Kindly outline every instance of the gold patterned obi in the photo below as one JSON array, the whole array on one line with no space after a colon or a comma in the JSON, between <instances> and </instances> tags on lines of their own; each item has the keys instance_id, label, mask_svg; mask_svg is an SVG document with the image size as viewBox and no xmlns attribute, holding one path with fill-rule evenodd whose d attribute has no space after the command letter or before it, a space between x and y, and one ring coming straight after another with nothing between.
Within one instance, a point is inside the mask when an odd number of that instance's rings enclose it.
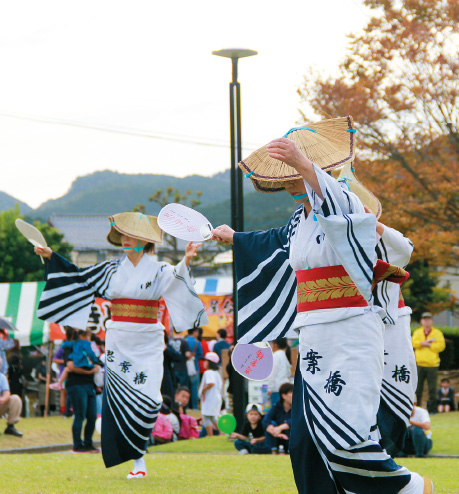
<instances>
[{"instance_id":1,"label":"gold patterned obi","mask_svg":"<svg viewBox=\"0 0 459 494\"><path fill-rule=\"evenodd\" d=\"M158 322L159 301L153 300L125 299L113 299L111 302L111 320L114 321L150 324L154 324Z\"/></svg>"},{"instance_id":2,"label":"gold patterned obi","mask_svg":"<svg viewBox=\"0 0 459 494\"><path fill-rule=\"evenodd\" d=\"M351 307L364 307L368 304L342 265L330 266L296 271L297 283L297 312L303 312L312 310ZM378 260L373 269L372 289L378 283L384 281L395 283L400 285L409 278L409 273L400 267ZM399 307L404 307L403 296L399 302Z\"/></svg>"},{"instance_id":3,"label":"gold patterned obi","mask_svg":"<svg viewBox=\"0 0 459 494\"><path fill-rule=\"evenodd\" d=\"M352 280L342 265L337 265L318 268L296 271L297 283L297 312L304 312L319 309L325 309L349 307L364 307L369 305L361 294Z\"/></svg>"}]
</instances>

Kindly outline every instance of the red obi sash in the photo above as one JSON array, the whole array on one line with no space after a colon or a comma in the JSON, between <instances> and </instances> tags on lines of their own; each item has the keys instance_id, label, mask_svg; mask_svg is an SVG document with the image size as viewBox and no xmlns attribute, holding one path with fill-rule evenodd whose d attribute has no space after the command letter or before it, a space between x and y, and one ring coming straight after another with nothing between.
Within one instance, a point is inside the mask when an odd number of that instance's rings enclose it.
<instances>
[{"instance_id":1,"label":"red obi sash","mask_svg":"<svg viewBox=\"0 0 459 494\"><path fill-rule=\"evenodd\" d=\"M399 295L398 308L402 308L406 306L405 305L404 299L400 288Z\"/></svg>"},{"instance_id":2,"label":"red obi sash","mask_svg":"<svg viewBox=\"0 0 459 494\"><path fill-rule=\"evenodd\" d=\"M111 302L111 320L113 321L149 324L153 324L158 322L159 301L153 300L125 299L113 299Z\"/></svg>"},{"instance_id":3,"label":"red obi sash","mask_svg":"<svg viewBox=\"0 0 459 494\"><path fill-rule=\"evenodd\" d=\"M364 307L369 305L360 293L356 286L342 265L323 267L297 271L296 272L298 286L297 289L297 311L302 312L320 309L342 308L349 307Z\"/></svg>"}]
</instances>

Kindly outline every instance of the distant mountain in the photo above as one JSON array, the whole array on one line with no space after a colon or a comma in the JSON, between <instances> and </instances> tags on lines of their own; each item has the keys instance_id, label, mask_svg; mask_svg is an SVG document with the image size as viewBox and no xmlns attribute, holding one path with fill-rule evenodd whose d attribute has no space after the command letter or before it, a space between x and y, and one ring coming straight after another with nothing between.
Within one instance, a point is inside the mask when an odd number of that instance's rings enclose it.
<instances>
[{"instance_id":1,"label":"distant mountain","mask_svg":"<svg viewBox=\"0 0 459 494\"><path fill-rule=\"evenodd\" d=\"M193 192L202 192L201 200L203 206L213 204L229 198L230 170L219 173L212 177L205 177L197 175L192 175L182 178L164 175L142 174L123 174L111 171L102 171L77 178L72 184L68 193L60 198L47 201L32 213L33 217L45 220L54 213L61 214L111 214L132 209L138 204L144 204L149 214L158 214L159 206L147 200L156 190L171 187L176 188L183 192L189 190ZM250 181L244 180L244 187L250 186Z\"/></svg>"},{"instance_id":2,"label":"distant mountain","mask_svg":"<svg viewBox=\"0 0 459 494\"><path fill-rule=\"evenodd\" d=\"M160 207L147 199L158 189L163 189L169 187L177 188L183 192L190 190L194 192L202 191L201 199L203 204L210 204L221 201L222 197L229 197L229 189L225 179L192 175L184 178L180 178L163 175L141 174L135 175L118 173L110 171L102 171L78 178L73 182L69 191L65 196L45 202L33 213L35 217L46 218L54 213L65 214L86 214L90 213L109 214L133 209L138 204L145 204L148 214L157 214Z\"/></svg>"},{"instance_id":3,"label":"distant mountain","mask_svg":"<svg viewBox=\"0 0 459 494\"><path fill-rule=\"evenodd\" d=\"M193 192L202 192L201 198L202 203L197 209L207 216L213 225L231 224L230 191L230 171L226 170L211 177L205 177L196 175L180 178L164 175L140 174L122 174L110 171L102 171L77 178L72 184L68 193L57 199L47 201L36 210L4 193L0 192L0 211L11 208L17 202L22 213L30 218L45 221L53 214L110 214L131 210L138 204L145 204L148 214L158 214L159 206L147 200L156 190L171 187L176 188L183 192L189 190ZM261 230L284 225L296 207L287 194L263 194L254 191L250 180L244 178L245 230Z\"/></svg>"},{"instance_id":4,"label":"distant mountain","mask_svg":"<svg viewBox=\"0 0 459 494\"><path fill-rule=\"evenodd\" d=\"M8 210L14 207L16 203L18 204L20 211L24 216L34 211L33 209L25 203L5 193L0 191L0 211Z\"/></svg>"}]
</instances>

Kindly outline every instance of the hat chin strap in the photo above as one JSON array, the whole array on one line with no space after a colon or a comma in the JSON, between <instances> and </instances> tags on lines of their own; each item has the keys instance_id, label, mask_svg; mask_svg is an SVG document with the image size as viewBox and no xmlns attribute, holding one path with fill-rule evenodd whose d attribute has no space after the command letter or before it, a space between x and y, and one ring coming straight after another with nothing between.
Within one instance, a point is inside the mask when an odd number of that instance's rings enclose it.
<instances>
[{"instance_id":1,"label":"hat chin strap","mask_svg":"<svg viewBox=\"0 0 459 494\"><path fill-rule=\"evenodd\" d=\"M306 192L305 194L294 196L291 197L296 200L303 199L309 196L308 195ZM309 199L308 200L309 202Z\"/></svg>"},{"instance_id":2,"label":"hat chin strap","mask_svg":"<svg viewBox=\"0 0 459 494\"><path fill-rule=\"evenodd\" d=\"M139 253L144 249L146 244L142 245L140 245L141 240L138 240L138 245L135 247L123 247L123 250L128 250L132 249Z\"/></svg>"}]
</instances>

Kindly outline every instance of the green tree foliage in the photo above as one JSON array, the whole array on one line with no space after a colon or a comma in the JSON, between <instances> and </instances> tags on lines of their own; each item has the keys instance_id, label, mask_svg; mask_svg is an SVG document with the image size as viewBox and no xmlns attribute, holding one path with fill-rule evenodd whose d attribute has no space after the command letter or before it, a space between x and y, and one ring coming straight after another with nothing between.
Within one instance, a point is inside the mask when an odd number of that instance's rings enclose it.
<instances>
[{"instance_id":1,"label":"green tree foliage","mask_svg":"<svg viewBox=\"0 0 459 494\"><path fill-rule=\"evenodd\" d=\"M43 281L45 276L45 266L41 262L41 258L34 253L32 244L19 232L15 225L15 219L22 218L17 205L9 210L0 212L0 282L12 282ZM34 226L40 230L52 250L67 258L72 250L72 246L63 241L63 235L53 228L46 224L35 222Z\"/></svg>"},{"instance_id":2,"label":"green tree foliage","mask_svg":"<svg viewBox=\"0 0 459 494\"><path fill-rule=\"evenodd\" d=\"M428 260L431 267L455 266L458 261L457 241L459 217L457 178L459 151L459 65L458 61L459 31L459 2L455 0L365 0L373 15L362 32L350 38L349 47L336 77L324 77L320 74L307 76L299 92L304 102L308 103L318 115L353 116L358 130L356 167L359 178L380 198L383 208L382 221L408 235L415 245L413 259Z\"/></svg>"},{"instance_id":3,"label":"green tree foliage","mask_svg":"<svg viewBox=\"0 0 459 494\"><path fill-rule=\"evenodd\" d=\"M437 286L441 273L431 269L426 261L417 260L408 265L407 270L410 274L410 278L402 287L402 291L405 302L413 311L412 320L419 322L422 312L429 311L435 314L446 310L457 311L457 301L451 295L451 291L448 286L442 287Z\"/></svg>"}]
</instances>

